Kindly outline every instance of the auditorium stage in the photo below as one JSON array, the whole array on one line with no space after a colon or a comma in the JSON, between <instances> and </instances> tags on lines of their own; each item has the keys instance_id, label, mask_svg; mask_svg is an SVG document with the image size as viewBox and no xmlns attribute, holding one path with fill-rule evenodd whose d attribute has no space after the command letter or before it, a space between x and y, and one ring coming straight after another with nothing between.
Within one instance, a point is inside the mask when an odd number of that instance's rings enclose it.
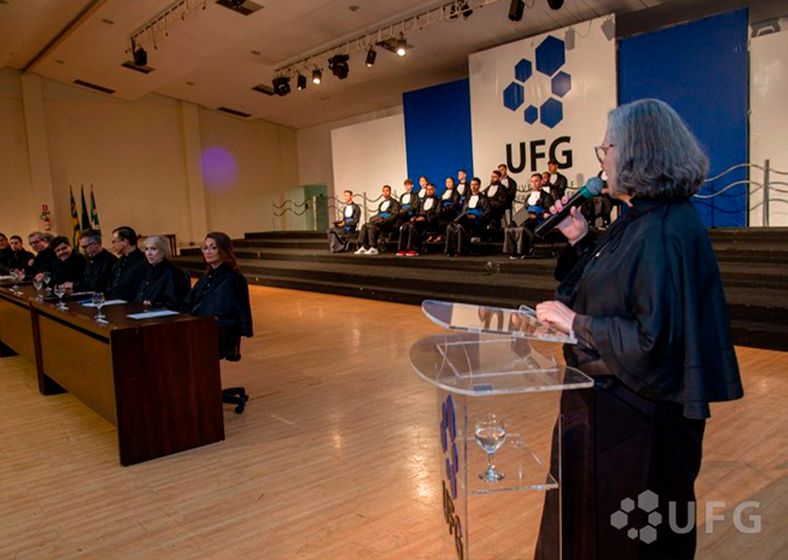
<instances>
[{"instance_id":1,"label":"auditorium stage","mask_svg":"<svg viewBox=\"0 0 788 560\"><path fill-rule=\"evenodd\" d=\"M388 243L388 252L373 256L329 253L325 234L321 232L265 232L246 234L244 238L234 241L240 266L252 284L294 289L419 305L424 299L439 299L511 307L523 304L532 306L551 297L557 283L552 276L556 258L550 244L542 243L536 247L537 258L513 261L503 254L500 239L480 245L471 257L449 258L443 254L441 244L431 244L419 257L395 257L396 244ZM788 351L788 228L720 228L709 231L719 261L731 318L734 340L737 345ZM194 275L201 274L203 267L199 248L183 249L176 262ZM556 242L554 247L559 251L563 244Z\"/></svg>"}]
</instances>

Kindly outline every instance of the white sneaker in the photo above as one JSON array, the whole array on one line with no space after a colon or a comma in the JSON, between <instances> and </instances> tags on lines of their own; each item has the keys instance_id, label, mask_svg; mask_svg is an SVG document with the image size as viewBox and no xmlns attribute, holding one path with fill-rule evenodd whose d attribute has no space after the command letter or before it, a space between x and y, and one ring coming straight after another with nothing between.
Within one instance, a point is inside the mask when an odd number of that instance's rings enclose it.
<instances>
[{"instance_id":1,"label":"white sneaker","mask_svg":"<svg viewBox=\"0 0 788 560\"><path fill-rule=\"evenodd\" d=\"M472 237L471 240L472 243L480 243L481 241L480 237Z\"/></svg>"},{"instance_id":2,"label":"white sneaker","mask_svg":"<svg viewBox=\"0 0 788 560\"><path fill-rule=\"evenodd\" d=\"M372 247L366 251L366 254L371 255L378 255L379 253L378 249L374 247Z\"/></svg>"},{"instance_id":3,"label":"white sneaker","mask_svg":"<svg viewBox=\"0 0 788 560\"><path fill-rule=\"evenodd\" d=\"M361 247L357 250L356 250L354 254L359 255L368 254L368 250L362 247Z\"/></svg>"}]
</instances>

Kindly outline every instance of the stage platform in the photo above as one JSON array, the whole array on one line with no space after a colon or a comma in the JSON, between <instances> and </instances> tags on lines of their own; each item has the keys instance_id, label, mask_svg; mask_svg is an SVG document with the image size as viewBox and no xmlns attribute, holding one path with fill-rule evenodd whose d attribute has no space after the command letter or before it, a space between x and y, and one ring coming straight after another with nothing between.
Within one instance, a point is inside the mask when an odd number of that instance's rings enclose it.
<instances>
[{"instance_id":1,"label":"stage platform","mask_svg":"<svg viewBox=\"0 0 788 560\"><path fill-rule=\"evenodd\" d=\"M325 232L266 232L245 234L244 239L233 240L240 267L252 284L319 292L419 305L425 298L513 307L523 304L532 305L551 297L557 284L553 277L555 258L549 244L538 245L536 258L514 261L502 253L502 243L496 240L480 246L473 256L449 258L442 253L442 245L431 243L419 257L395 257L395 244L388 243L388 252L373 256L329 253ZM709 231L721 268L735 341L739 345L788 351L788 228L724 228ZM199 248L182 249L176 263L197 277L204 269Z\"/></svg>"}]
</instances>

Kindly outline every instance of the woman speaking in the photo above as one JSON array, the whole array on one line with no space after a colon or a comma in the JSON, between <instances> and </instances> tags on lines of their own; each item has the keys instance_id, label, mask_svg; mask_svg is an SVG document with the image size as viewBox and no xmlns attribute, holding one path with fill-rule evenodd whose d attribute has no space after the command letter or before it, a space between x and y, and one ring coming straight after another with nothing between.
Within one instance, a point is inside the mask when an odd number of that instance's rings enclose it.
<instances>
[{"instance_id":1,"label":"woman speaking","mask_svg":"<svg viewBox=\"0 0 788 560\"><path fill-rule=\"evenodd\" d=\"M570 242L557 263L555 300L536 305L537 318L564 331L573 331L579 344L565 346L566 362L594 378L594 387L586 391L566 391L562 398L562 463L563 543L564 559L693 559L696 545L694 483L700 469L705 421L710 415L709 402L737 399L743 395L718 266L709 239L689 198L702 186L709 163L692 134L673 108L658 100L644 100L619 107L610 113L605 141L596 149L611 195L621 201L626 210L599 239L595 239L577 207L558 226ZM632 537L629 527L643 528L648 521L642 508L634 508L628 528L610 520L626 498L635 500L649 490L646 511L655 503L661 518L656 539ZM544 515L537 557L552 557L548 542L555 539L555 520ZM566 195L550 209L559 213L568 201ZM668 523L671 510L676 523Z\"/></svg>"}]
</instances>

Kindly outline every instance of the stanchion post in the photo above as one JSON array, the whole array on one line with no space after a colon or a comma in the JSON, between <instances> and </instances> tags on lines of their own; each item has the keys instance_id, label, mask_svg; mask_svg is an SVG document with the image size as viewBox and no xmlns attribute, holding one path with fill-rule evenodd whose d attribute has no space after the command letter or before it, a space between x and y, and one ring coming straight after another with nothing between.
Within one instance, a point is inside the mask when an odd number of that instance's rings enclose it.
<instances>
[{"instance_id":1,"label":"stanchion post","mask_svg":"<svg viewBox=\"0 0 788 560\"><path fill-rule=\"evenodd\" d=\"M763 227L769 227L769 212L770 168L770 160L766 159L764 163L763 199L762 210L762 223Z\"/></svg>"},{"instance_id":2,"label":"stanchion post","mask_svg":"<svg viewBox=\"0 0 788 560\"><path fill-rule=\"evenodd\" d=\"M317 196L313 195L311 198L312 204L313 226L314 231L318 231L318 223L317 200Z\"/></svg>"}]
</instances>

